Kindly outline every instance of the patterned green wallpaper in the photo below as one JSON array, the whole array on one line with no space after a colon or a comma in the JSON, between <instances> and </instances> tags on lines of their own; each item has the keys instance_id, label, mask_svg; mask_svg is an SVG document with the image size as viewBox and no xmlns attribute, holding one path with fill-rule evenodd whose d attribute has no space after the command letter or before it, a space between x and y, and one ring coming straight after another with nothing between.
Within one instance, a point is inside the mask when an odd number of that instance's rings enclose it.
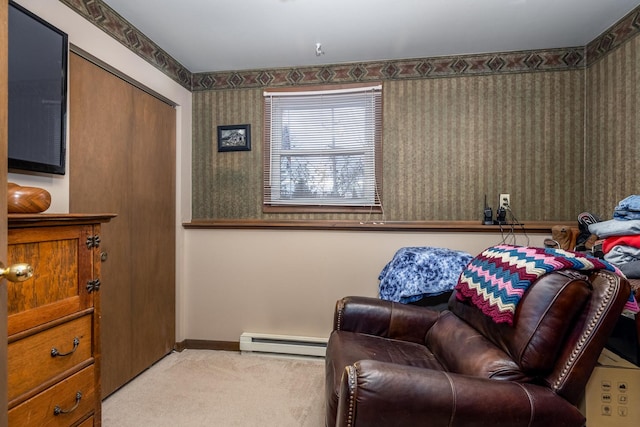
<instances>
[{"instance_id":1,"label":"patterned green wallpaper","mask_svg":"<svg viewBox=\"0 0 640 427\"><path fill-rule=\"evenodd\" d=\"M216 73L191 73L101 0L59 0L195 94L193 95L193 219L369 219L360 215L266 215L261 212L262 146L262 91L265 87L376 80L384 82L384 201L386 220L479 220L485 192L495 208L499 192L510 192L513 209L520 220L572 220L584 209L609 219L618 200L638 191L635 168L640 160L639 88L640 7L634 9L585 47L430 58L286 69L231 71ZM216 153L216 125L252 124L252 152Z\"/></svg>"},{"instance_id":2,"label":"patterned green wallpaper","mask_svg":"<svg viewBox=\"0 0 640 427\"><path fill-rule=\"evenodd\" d=\"M383 201L386 220L473 220L480 219L485 193L491 205L496 206L499 192L510 193L513 210L520 220L558 220L574 218L583 206L581 180L567 179L582 174L584 127L584 69L574 70L425 79L388 80L384 82L383 183ZM331 214L315 215L263 214L261 210L262 152L262 89L230 89L194 92L194 196L193 217L212 219L367 219L367 215L349 215ZM216 152L216 127L221 124L252 124L252 152L220 153Z\"/></svg>"},{"instance_id":3,"label":"patterned green wallpaper","mask_svg":"<svg viewBox=\"0 0 640 427\"><path fill-rule=\"evenodd\" d=\"M587 97L588 101L584 179L586 184L585 193L585 204L604 217L611 219L617 202L631 194L640 194L640 179L637 172L640 161L640 69L640 35L636 37L588 68L587 77Z\"/></svg>"},{"instance_id":4,"label":"patterned green wallpaper","mask_svg":"<svg viewBox=\"0 0 640 427\"><path fill-rule=\"evenodd\" d=\"M202 92L194 93L193 100L194 117L193 136L193 182L194 190L193 218L206 218L249 219L261 217L262 190L262 145L263 111L261 90L250 89ZM226 152L217 153L217 125L251 124L251 151Z\"/></svg>"},{"instance_id":5,"label":"patterned green wallpaper","mask_svg":"<svg viewBox=\"0 0 640 427\"><path fill-rule=\"evenodd\" d=\"M550 220L574 217L581 206L581 193L578 182L565 180L566 175L581 171L583 114L583 71L572 71L519 74L393 82L385 83L384 194L388 214L392 219L411 220L472 220L481 218L484 193L495 210L499 193L510 193L512 209L520 220Z\"/></svg>"},{"instance_id":6,"label":"patterned green wallpaper","mask_svg":"<svg viewBox=\"0 0 640 427\"><path fill-rule=\"evenodd\" d=\"M640 160L640 70L640 36L636 35L583 67L560 70L412 79L384 80L383 199L386 220L475 220L480 218L485 193L494 209L500 192L510 193L512 206L518 219L532 221L574 220L580 211L587 210L609 219L618 200L638 192L636 168ZM317 214L263 214L261 210L262 152L262 89L225 89L194 91L193 218L202 219L369 219L368 215ZM250 122L253 128L253 148L252 152L216 153L216 125Z\"/></svg>"}]
</instances>

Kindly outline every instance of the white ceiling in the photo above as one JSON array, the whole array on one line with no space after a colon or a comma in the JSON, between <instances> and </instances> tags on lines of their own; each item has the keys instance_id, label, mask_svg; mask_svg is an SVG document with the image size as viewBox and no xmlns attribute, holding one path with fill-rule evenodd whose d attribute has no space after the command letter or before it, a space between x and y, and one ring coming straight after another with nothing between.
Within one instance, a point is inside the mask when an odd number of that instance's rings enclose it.
<instances>
[{"instance_id":1,"label":"white ceiling","mask_svg":"<svg viewBox=\"0 0 640 427\"><path fill-rule=\"evenodd\" d=\"M584 46L640 4L639 0L179 0L102 0L192 72L205 72L335 64L349 62L418 58L451 55ZM316 43L321 43L324 54L316 57L315 51Z\"/></svg>"}]
</instances>

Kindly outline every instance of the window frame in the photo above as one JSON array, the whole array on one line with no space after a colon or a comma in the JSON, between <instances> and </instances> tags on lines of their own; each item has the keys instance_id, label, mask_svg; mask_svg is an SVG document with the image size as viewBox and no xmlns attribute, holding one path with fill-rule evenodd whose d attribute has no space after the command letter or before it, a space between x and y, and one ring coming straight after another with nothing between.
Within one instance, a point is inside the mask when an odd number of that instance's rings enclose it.
<instances>
[{"instance_id":1,"label":"window frame","mask_svg":"<svg viewBox=\"0 0 640 427\"><path fill-rule=\"evenodd\" d=\"M277 94L279 92L317 92L334 90L367 88L377 86L381 86L379 109L376 115L374 138L374 162L375 198L374 205L354 205L348 206L321 204L269 204L268 199L271 189L270 183L271 163L271 119L270 110L267 106L266 95L263 101L264 114L263 155L263 190L262 211L266 213L276 213L280 212L295 213L357 213L361 212L374 213L379 213L383 212L382 203L382 151L383 111L383 100L382 93L384 89L381 82L370 82L365 83L330 85L319 85L299 87L267 88L264 92Z\"/></svg>"}]
</instances>

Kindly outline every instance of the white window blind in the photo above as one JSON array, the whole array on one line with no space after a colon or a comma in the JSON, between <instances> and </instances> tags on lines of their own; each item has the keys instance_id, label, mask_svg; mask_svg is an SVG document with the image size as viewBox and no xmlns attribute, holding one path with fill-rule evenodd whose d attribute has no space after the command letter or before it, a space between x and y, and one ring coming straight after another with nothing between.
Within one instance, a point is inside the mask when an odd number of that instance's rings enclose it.
<instances>
[{"instance_id":1,"label":"white window blind","mask_svg":"<svg viewBox=\"0 0 640 427\"><path fill-rule=\"evenodd\" d=\"M381 152L381 85L346 89L296 92L265 92L265 127L264 204L272 206L300 205L362 207L381 206L378 187L379 159Z\"/></svg>"}]
</instances>

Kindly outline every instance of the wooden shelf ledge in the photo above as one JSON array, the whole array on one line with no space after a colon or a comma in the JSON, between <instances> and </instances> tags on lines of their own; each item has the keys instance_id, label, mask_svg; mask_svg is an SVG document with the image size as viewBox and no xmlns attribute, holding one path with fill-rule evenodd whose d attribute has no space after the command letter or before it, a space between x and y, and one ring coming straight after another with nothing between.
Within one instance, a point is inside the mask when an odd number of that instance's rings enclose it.
<instances>
[{"instance_id":1,"label":"wooden shelf ledge","mask_svg":"<svg viewBox=\"0 0 640 427\"><path fill-rule=\"evenodd\" d=\"M196 219L183 223L183 227L189 229L275 229L298 230L329 230L352 231L384 231L397 232L401 231L426 232L502 233L507 232L537 234L549 234L553 225L577 225L577 223L566 221L525 222L521 224L489 225L484 225L477 221L382 221L324 220L229 220Z\"/></svg>"}]
</instances>

